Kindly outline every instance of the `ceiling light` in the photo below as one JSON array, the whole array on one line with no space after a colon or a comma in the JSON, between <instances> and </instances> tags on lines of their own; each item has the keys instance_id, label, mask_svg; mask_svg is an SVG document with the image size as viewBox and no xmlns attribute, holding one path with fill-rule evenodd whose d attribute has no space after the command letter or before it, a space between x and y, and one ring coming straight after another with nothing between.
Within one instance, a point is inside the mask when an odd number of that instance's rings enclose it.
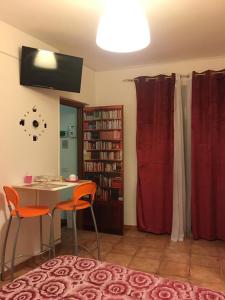
<instances>
[{"instance_id":1,"label":"ceiling light","mask_svg":"<svg viewBox=\"0 0 225 300\"><path fill-rule=\"evenodd\" d=\"M96 42L99 47L107 51L123 53L131 52L140 50L148 46L150 42L150 35L148 22L146 17L142 9L138 0L107 0L105 10L102 16L101 16L97 32Z\"/></svg>"}]
</instances>

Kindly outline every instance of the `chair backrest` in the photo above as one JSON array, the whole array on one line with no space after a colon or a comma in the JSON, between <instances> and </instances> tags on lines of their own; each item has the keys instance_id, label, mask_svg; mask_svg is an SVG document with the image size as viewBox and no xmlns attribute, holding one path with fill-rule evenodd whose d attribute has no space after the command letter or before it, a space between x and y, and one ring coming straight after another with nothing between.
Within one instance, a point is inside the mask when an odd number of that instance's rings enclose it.
<instances>
[{"instance_id":1,"label":"chair backrest","mask_svg":"<svg viewBox=\"0 0 225 300\"><path fill-rule=\"evenodd\" d=\"M91 197L91 203L92 205L95 197L96 189L96 183L92 182L88 182L80 185L79 186L74 188L73 193L73 199L75 206L77 202L77 201L81 199L83 197L87 195L90 195Z\"/></svg>"},{"instance_id":2,"label":"chair backrest","mask_svg":"<svg viewBox=\"0 0 225 300\"><path fill-rule=\"evenodd\" d=\"M13 208L17 211L19 207L19 198L20 200L18 192L12 187L10 186L3 186L3 187L6 197L7 202L10 210L14 209ZM12 207L11 203L12 204L13 204L14 207Z\"/></svg>"}]
</instances>

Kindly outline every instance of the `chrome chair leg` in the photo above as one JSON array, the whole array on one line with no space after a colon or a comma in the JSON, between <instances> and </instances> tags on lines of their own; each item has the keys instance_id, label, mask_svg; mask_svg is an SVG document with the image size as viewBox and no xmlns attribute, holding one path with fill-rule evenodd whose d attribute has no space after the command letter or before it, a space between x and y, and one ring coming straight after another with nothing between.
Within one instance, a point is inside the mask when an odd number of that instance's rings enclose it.
<instances>
[{"instance_id":1,"label":"chrome chair leg","mask_svg":"<svg viewBox=\"0 0 225 300\"><path fill-rule=\"evenodd\" d=\"M92 216L95 230L96 234L97 248L97 257L99 261L100 259L100 245L99 236L98 232L97 225L94 213L93 208L94 207L90 206Z\"/></svg>"},{"instance_id":2,"label":"chrome chair leg","mask_svg":"<svg viewBox=\"0 0 225 300\"><path fill-rule=\"evenodd\" d=\"M51 223L50 225L50 229L49 244L51 248L53 255L54 258L55 256L55 245L54 230L54 214L56 209L54 208L52 212L52 214L48 214L50 218Z\"/></svg>"},{"instance_id":3,"label":"chrome chair leg","mask_svg":"<svg viewBox=\"0 0 225 300\"><path fill-rule=\"evenodd\" d=\"M12 220L12 216L10 216L10 218L8 222L7 228L4 241L2 250L1 265L1 279L3 282L4 278L4 273L5 259L5 255L7 243L8 236Z\"/></svg>"},{"instance_id":4,"label":"chrome chair leg","mask_svg":"<svg viewBox=\"0 0 225 300\"><path fill-rule=\"evenodd\" d=\"M15 258L16 250L17 242L19 234L20 226L21 222L21 218L19 217L17 217L18 224L17 227L16 236L14 241L13 252L11 264L11 280L13 280L14 276L14 266Z\"/></svg>"},{"instance_id":5,"label":"chrome chair leg","mask_svg":"<svg viewBox=\"0 0 225 300\"><path fill-rule=\"evenodd\" d=\"M73 244L73 249L75 249L75 242L74 238L75 234L75 224L74 226L75 223L73 219L73 212L71 211L72 222L73 236L73 242L72 240Z\"/></svg>"},{"instance_id":6,"label":"chrome chair leg","mask_svg":"<svg viewBox=\"0 0 225 300\"><path fill-rule=\"evenodd\" d=\"M75 209L72 213L73 219L73 225L74 241L74 255L77 255L78 253L78 244L77 233L76 218L76 211Z\"/></svg>"},{"instance_id":7,"label":"chrome chair leg","mask_svg":"<svg viewBox=\"0 0 225 300\"><path fill-rule=\"evenodd\" d=\"M42 255L43 249L43 237L42 222L42 216L40 216L40 251Z\"/></svg>"}]
</instances>

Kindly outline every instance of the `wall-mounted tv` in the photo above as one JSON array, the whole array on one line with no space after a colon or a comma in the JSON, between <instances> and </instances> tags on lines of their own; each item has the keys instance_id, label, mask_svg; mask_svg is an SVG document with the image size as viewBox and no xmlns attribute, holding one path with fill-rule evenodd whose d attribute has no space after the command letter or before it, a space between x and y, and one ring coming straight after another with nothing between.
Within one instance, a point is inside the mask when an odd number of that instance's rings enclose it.
<instances>
[{"instance_id":1,"label":"wall-mounted tv","mask_svg":"<svg viewBox=\"0 0 225 300\"><path fill-rule=\"evenodd\" d=\"M40 87L73 92L80 92L82 72L83 63L83 59L78 57L57 53L49 51L22 46L21 60L20 73L20 84L30 86Z\"/></svg>"}]
</instances>

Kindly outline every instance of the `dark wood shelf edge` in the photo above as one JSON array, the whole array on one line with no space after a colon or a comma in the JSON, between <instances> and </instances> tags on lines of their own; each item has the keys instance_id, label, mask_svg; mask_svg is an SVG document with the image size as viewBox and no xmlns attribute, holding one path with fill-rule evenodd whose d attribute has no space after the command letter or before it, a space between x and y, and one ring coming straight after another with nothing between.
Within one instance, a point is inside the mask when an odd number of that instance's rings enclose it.
<instances>
[{"instance_id":1,"label":"dark wood shelf edge","mask_svg":"<svg viewBox=\"0 0 225 300\"><path fill-rule=\"evenodd\" d=\"M90 112L98 110L104 111L105 110L114 110L123 109L123 105L115 105L111 106L113 105L109 106L110 105L106 106L100 106L90 107L86 106L85 109L85 113L86 111Z\"/></svg>"},{"instance_id":2,"label":"dark wood shelf edge","mask_svg":"<svg viewBox=\"0 0 225 300\"><path fill-rule=\"evenodd\" d=\"M114 128L116 129L83 129L83 131L87 132L91 132L106 131L120 131L123 129L119 128Z\"/></svg>"},{"instance_id":3,"label":"dark wood shelf edge","mask_svg":"<svg viewBox=\"0 0 225 300\"><path fill-rule=\"evenodd\" d=\"M116 142L120 142L123 140L121 139L84 139L84 141L95 142L101 141L106 142L104 141Z\"/></svg>"},{"instance_id":4,"label":"dark wood shelf edge","mask_svg":"<svg viewBox=\"0 0 225 300\"><path fill-rule=\"evenodd\" d=\"M84 162L99 162L103 161L112 162L123 162L123 160L119 160L105 159L84 159Z\"/></svg>"},{"instance_id":5,"label":"dark wood shelf edge","mask_svg":"<svg viewBox=\"0 0 225 300\"><path fill-rule=\"evenodd\" d=\"M121 120L122 122L122 118L102 118L98 119L88 120L84 119L84 122L89 122L102 121L106 121Z\"/></svg>"},{"instance_id":6,"label":"dark wood shelf edge","mask_svg":"<svg viewBox=\"0 0 225 300\"><path fill-rule=\"evenodd\" d=\"M124 149L83 149L87 152L92 152L96 151L97 153L97 151L104 152L108 152L113 151L111 152L116 151L121 151Z\"/></svg>"},{"instance_id":7,"label":"dark wood shelf edge","mask_svg":"<svg viewBox=\"0 0 225 300\"><path fill-rule=\"evenodd\" d=\"M111 171L113 172L99 171L84 171L84 173L101 173L114 174L121 174L121 172Z\"/></svg>"}]
</instances>

